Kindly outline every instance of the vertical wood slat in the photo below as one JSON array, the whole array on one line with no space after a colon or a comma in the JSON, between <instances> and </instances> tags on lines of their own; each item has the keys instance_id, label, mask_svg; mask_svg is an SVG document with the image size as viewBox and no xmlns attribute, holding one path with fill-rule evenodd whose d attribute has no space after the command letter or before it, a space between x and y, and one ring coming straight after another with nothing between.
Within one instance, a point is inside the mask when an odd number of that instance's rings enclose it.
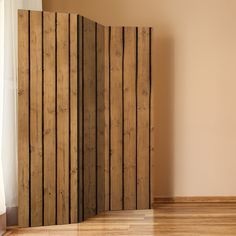
<instances>
[{"instance_id":1,"label":"vertical wood slat","mask_svg":"<svg viewBox=\"0 0 236 236\"><path fill-rule=\"evenodd\" d=\"M42 180L43 176L42 169L43 168L42 163L43 156L42 143L42 77L42 12L36 12L32 11L30 14L30 151L31 173L31 201L31 226L38 226L42 225L43 213L43 185Z\"/></svg>"},{"instance_id":2,"label":"vertical wood slat","mask_svg":"<svg viewBox=\"0 0 236 236\"><path fill-rule=\"evenodd\" d=\"M121 27L111 27L110 58L110 106L111 104L110 111L111 126L110 135L111 146L110 155L111 155L110 160L111 161L110 168L111 173L110 174L111 187L110 191L111 210L122 210L122 196L123 198L122 185L122 144L123 140L122 128L122 52L123 48L122 29Z\"/></svg>"},{"instance_id":3,"label":"vertical wood slat","mask_svg":"<svg viewBox=\"0 0 236 236\"><path fill-rule=\"evenodd\" d=\"M104 153L104 199L105 203L104 207L105 211L108 211L110 206L110 173L109 164L110 166L109 149L110 146L109 141L109 27L105 27L104 38L104 61L105 65L104 70L105 68L104 75L104 119L105 124L104 131L104 138L105 142Z\"/></svg>"},{"instance_id":4,"label":"vertical wood slat","mask_svg":"<svg viewBox=\"0 0 236 236\"><path fill-rule=\"evenodd\" d=\"M84 53L83 58L83 67L84 96L83 100L84 104L84 134L83 132L84 138L84 219L96 215L96 135L96 90L95 51L95 23L85 18L84 17L83 35L84 39L83 48Z\"/></svg>"},{"instance_id":5,"label":"vertical wood slat","mask_svg":"<svg viewBox=\"0 0 236 236\"><path fill-rule=\"evenodd\" d=\"M44 142L44 225L54 225L56 222L56 185L55 187L56 179L56 113L55 115L56 107L56 96L55 92L56 82L56 76L55 47L55 13L44 12L43 19L43 47L44 77L44 99L43 103L44 111L43 110L44 118L44 130L43 134Z\"/></svg>"},{"instance_id":6,"label":"vertical wood slat","mask_svg":"<svg viewBox=\"0 0 236 236\"><path fill-rule=\"evenodd\" d=\"M77 101L77 95L78 97L77 88L77 15L71 13L70 18L70 192L70 215L71 223L76 223L78 220L78 143L77 136L78 132L77 123L77 106L78 108Z\"/></svg>"},{"instance_id":7,"label":"vertical wood slat","mask_svg":"<svg viewBox=\"0 0 236 236\"><path fill-rule=\"evenodd\" d=\"M150 94L149 103L150 101L149 108L150 122L149 124L150 128L149 132L150 138L149 143L150 141L150 154L149 159L150 157L149 163L150 161L149 168L149 208L152 208L152 202L154 198L152 189L153 189L152 174L153 167L154 149L155 140L154 137L154 128L155 130L154 123L154 114L153 110L154 96L152 85L153 85L152 78L152 28L149 28L149 69L150 85L149 90L150 88Z\"/></svg>"},{"instance_id":8,"label":"vertical wood slat","mask_svg":"<svg viewBox=\"0 0 236 236\"><path fill-rule=\"evenodd\" d=\"M105 69L104 46L105 27L97 23L96 48L96 68L97 78L96 76L97 84L97 93L96 91L97 97L97 130L96 139L97 145L96 143L97 149L97 173L96 177L97 181L97 213L103 212L105 209L105 180L104 172L105 170L105 164L104 159L106 154L105 153L105 102L104 98L105 84L104 85L105 79Z\"/></svg>"},{"instance_id":9,"label":"vertical wood slat","mask_svg":"<svg viewBox=\"0 0 236 236\"><path fill-rule=\"evenodd\" d=\"M125 28L124 41L124 138L124 199L124 209L136 209L136 28L132 27Z\"/></svg>"},{"instance_id":10,"label":"vertical wood slat","mask_svg":"<svg viewBox=\"0 0 236 236\"><path fill-rule=\"evenodd\" d=\"M18 188L18 213L20 217L18 217L18 222L20 226L27 227L29 224L29 160L29 41L28 43L29 35L29 24L28 20L29 12L27 11L19 10L18 15L18 171L19 175Z\"/></svg>"},{"instance_id":11,"label":"vertical wood slat","mask_svg":"<svg viewBox=\"0 0 236 236\"><path fill-rule=\"evenodd\" d=\"M69 223L69 18L68 14L58 13L57 16L57 224L64 224Z\"/></svg>"},{"instance_id":12,"label":"vertical wood slat","mask_svg":"<svg viewBox=\"0 0 236 236\"><path fill-rule=\"evenodd\" d=\"M149 153L149 137L149 123L150 119L149 114L149 103L150 87L149 89L150 82L149 65L149 28L138 28L138 73L137 90L138 94L137 99L137 135L137 209L149 209L149 185L150 187L149 178Z\"/></svg>"},{"instance_id":13,"label":"vertical wood slat","mask_svg":"<svg viewBox=\"0 0 236 236\"><path fill-rule=\"evenodd\" d=\"M79 221L80 223L83 219L83 214L84 216L83 209L84 190L83 187L83 157L83 128L83 18L80 16L77 17L78 23L78 29L77 33L78 41L78 49L77 49L79 56L78 54L78 59L77 63L79 71L79 79L78 77L79 89L78 102L79 102L78 106L79 120L78 119L79 125L78 129L79 131L79 135L78 133L79 141L79 191L79 197L78 201L79 207Z\"/></svg>"}]
</instances>

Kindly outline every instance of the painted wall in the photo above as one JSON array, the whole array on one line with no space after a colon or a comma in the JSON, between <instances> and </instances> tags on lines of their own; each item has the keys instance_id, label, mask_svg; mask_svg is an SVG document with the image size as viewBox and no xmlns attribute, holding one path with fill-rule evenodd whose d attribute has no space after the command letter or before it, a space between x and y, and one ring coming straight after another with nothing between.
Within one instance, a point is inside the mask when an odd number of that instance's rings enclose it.
<instances>
[{"instance_id":1,"label":"painted wall","mask_svg":"<svg viewBox=\"0 0 236 236\"><path fill-rule=\"evenodd\" d=\"M77 12L107 25L124 25L153 26L153 74L155 97L154 101L155 123L155 152L153 178L154 196L177 196L236 195L235 181L236 155L236 59L236 0L118 0L66 0L44 0L44 10Z\"/></svg>"}]
</instances>

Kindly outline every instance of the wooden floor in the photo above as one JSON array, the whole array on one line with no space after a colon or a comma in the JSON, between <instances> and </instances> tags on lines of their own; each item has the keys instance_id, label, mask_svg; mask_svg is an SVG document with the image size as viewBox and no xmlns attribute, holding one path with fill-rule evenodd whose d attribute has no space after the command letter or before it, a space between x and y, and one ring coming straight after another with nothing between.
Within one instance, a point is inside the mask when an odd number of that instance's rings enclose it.
<instances>
[{"instance_id":1,"label":"wooden floor","mask_svg":"<svg viewBox=\"0 0 236 236\"><path fill-rule=\"evenodd\" d=\"M7 231L6 235L65 235L69 236L78 235L82 236L85 235L137 235L170 235L189 235L217 235L236 235L236 203L210 203L206 204L186 203L184 204L161 204L153 210L148 210L113 212L107 212L80 224L76 224L59 226L40 227L30 228L16 228Z\"/></svg>"}]
</instances>

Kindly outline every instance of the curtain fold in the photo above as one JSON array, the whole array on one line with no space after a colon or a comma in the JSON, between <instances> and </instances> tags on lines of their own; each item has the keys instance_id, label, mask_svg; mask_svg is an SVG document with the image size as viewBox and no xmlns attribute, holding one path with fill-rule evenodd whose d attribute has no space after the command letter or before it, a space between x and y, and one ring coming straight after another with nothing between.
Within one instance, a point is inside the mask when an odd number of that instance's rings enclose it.
<instances>
[{"instance_id":1,"label":"curtain fold","mask_svg":"<svg viewBox=\"0 0 236 236\"><path fill-rule=\"evenodd\" d=\"M0 140L0 160L2 160L2 171L0 168L0 194L3 192L1 172L4 180L6 205L8 207L14 207L18 205L18 200L17 165L18 165L17 160L17 50L18 52L17 43L17 10L19 9L42 10L42 0L0 0L2 2L4 2L4 25L3 29L1 27L1 34L3 32L4 37L3 54L3 70L1 81L2 88L0 92L0 99L1 103L0 118ZM4 203L1 202L1 194L0 197L0 208ZM0 167L1 169L1 162Z\"/></svg>"}]
</instances>

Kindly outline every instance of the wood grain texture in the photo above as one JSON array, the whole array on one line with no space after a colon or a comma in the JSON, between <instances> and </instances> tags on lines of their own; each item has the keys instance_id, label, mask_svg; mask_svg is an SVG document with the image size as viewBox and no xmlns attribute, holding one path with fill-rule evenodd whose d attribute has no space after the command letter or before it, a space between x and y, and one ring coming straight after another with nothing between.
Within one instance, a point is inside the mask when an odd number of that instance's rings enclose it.
<instances>
[{"instance_id":1,"label":"wood grain texture","mask_svg":"<svg viewBox=\"0 0 236 236\"><path fill-rule=\"evenodd\" d=\"M78 107L77 101L78 96L77 89L78 88L77 83L77 75L78 71L77 66L77 15L73 14L70 14L70 215L71 223L75 223L78 222L78 139L77 141L78 133L78 129L77 125L78 117L77 119L78 113L77 109Z\"/></svg>"},{"instance_id":2,"label":"wood grain texture","mask_svg":"<svg viewBox=\"0 0 236 236\"><path fill-rule=\"evenodd\" d=\"M161 204L153 210L121 211L103 213L80 224L76 224L59 226L28 228L21 229L17 228L8 230L7 235L33 235L35 234L46 235L50 234L55 235L79 235L83 236L92 235L124 235L128 236L145 235L150 236L155 235L182 236L192 236L196 235L215 236L225 235L232 236L236 235L236 203L230 203L221 204L217 203L210 203L206 204L202 203L193 203L189 204Z\"/></svg>"},{"instance_id":3,"label":"wood grain texture","mask_svg":"<svg viewBox=\"0 0 236 236\"><path fill-rule=\"evenodd\" d=\"M28 11L19 10L18 15L18 171L19 175L18 184L18 201L19 205L18 212L18 222L20 226L25 227L29 225L29 41L28 43L29 36L28 23L29 15Z\"/></svg>"},{"instance_id":4,"label":"wood grain texture","mask_svg":"<svg viewBox=\"0 0 236 236\"><path fill-rule=\"evenodd\" d=\"M137 209L149 209L149 180L149 146L150 145L149 126L150 117L149 116L149 103L150 87L149 89L150 81L150 76L149 71L150 67L149 60L149 28L138 28L138 66L137 89L138 94L137 99L137 147Z\"/></svg>"},{"instance_id":5,"label":"wood grain texture","mask_svg":"<svg viewBox=\"0 0 236 236\"><path fill-rule=\"evenodd\" d=\"M31 193L30 195L31 197L30 201L31 205L31 226L37 226L42 225L43 213L43 182L42 184L43 172L42 174L43 167L42 162L43 164L42 133L42 71L42 12L37 12L31 11L30 14L30 147L31 177L30 185Z\"/></svg>"},{"instance_id":6,"label":"wood grain texture","mask_svg":"<svg viewBox=\"0 0 236 236\"><path fill-rule=\"evenodd\" d=\"M83 18L80 16L77 17L79 26L77 34L78 34L78 41L79 39L78 46L79 48L77 49L78 53L79 53L78 58L79 61L77 62L79 71L79 77L78 81L79 85L79 92L78 99L79 105L78 103L79 127L78 126L79 134L78 133L79 140L79 197L78 201L79 207L79 221L80 223L83 219L84 210L83 207L83 202L84 196L83 191L83 182L84 184L83 177L83 173L84 173L83 169L83 165L84 155L83 157L84 151L83 153L84 148L83 143L84 145L83 136L83 127L84 129L83 122Z\"/></svg>"},{"instance_id":7,"label":"wood grain texture","mask_svg":"<svg viewBox=\"0 0 236 236\"><path fill-rule=\"evenodd\" d=\"M57 224L64 224L69 223L69 18L68 14L58 13L57 16Z\"/></svg>"},{"instance_id":8,"label":"wood grain texture","mask_svg":"<svg viewBox=\"0 0 236 236\"><path fill-rule=\"evenodd\" d=\"M105 89L105 69L104 46L105 27L97 23L96 34L96 70L97 90L96 95L97 93L97 132L96 136L97 144L96 143L97 149L97 173L96 177L97 181L97 213L105 211L105 154L106 156L105 149L105 99L104 95Z\"/></svg>"},{"instance_id":9,"label":"wood grain texture","mask_svg":"<svg viewBox=\"0 0 236 236\"><path fill-rule=\"evenodd\" d=\"M123 48L122 27L111 27L110 58L110 117L111 121L110 140L111 144L110 156L111 165L110 171L111 171L110 175L111 187L110 192L111 210L122 210L122 199L123 195L122 188L122 144L123 140L122 125L122 54Z\"/></svg>"},{"instance_id":10,"label":"wood grain texture","mask_svg":"<svg viewBox=\"0 0 236 236\"><path fill-rule=\"evenodd\" d=\"M104 109L105 127L104 133L105 137L104 164L104 192L105 210L108 211L110 206L110 171L109 164L110 166L109 149L110 146L109 141L109 91L109 27L105 27L104 38L104 59L105 63L104 80Z\"/></svg>"},{"instance_id":11,"label":"wood grain texture","mask_svg":"<svg viewBox=\"0 0 236 236\"><path fill-rule=\"evenodd\" d=\"M55 49L56 51L55 42L55 13L44 12L43 19L43 44L44 48L43 49L44 73L43 77L44 83L43 87L44 93L44 98L43 105L44 111L44 130L43 134L44 144L44 225L54 225L56 222L56 162L56 100L56 70Z\"/></svg>"},{"instance_id":12,"label":"wood grain texture","mask_svg":"<svg viewBox=\"0 0 236 236\"><path fill-rule=\"evenodd\" d=\"M133 27L131 28L126 27L124 33L124 209L136 209L136 28Z\"/></svg>"},{"instance_id":13,"label":"wood grain texture","mask_svg":"<svg viewBox=\"0 0 236 236\"><path fill-rule=\"evenodd\" d=\"M83 47L84 54L83 57L83 70L84 96L83 100L84 104L84 134L83 132L84 138L84 218L86 219L96 214L96 76L95 53L95 22L91 21L84 17L83 34L84 39Z\"/></svg>"}]
</instances>

